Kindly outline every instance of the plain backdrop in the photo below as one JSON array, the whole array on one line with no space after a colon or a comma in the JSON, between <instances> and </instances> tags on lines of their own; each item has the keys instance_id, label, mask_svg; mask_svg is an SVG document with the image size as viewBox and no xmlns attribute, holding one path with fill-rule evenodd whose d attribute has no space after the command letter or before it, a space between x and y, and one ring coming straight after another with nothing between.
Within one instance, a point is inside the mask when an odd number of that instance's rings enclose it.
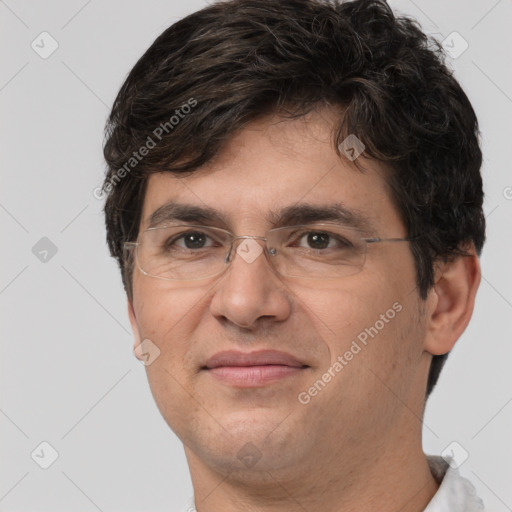
<instances>
[{"instance_id":1,"label":"plain backdrop","mask_svg":"<svg viewBox=\"0 0 512 512\"><path fill-rule=\"evenodd\" d=\"M46 1L0 0L0 44L1 160L0 219L2 230L2 263L0 269L1 344L0 462L0 512L53 511L177 511L193 492L182 445L162 419L151 396L143 366L134 358L125 300L118 270L106 247L101 202L92 195L103 177L102 145L104 123L115 95L134 63L161 32L179 18L206 5L200 0L147 0L143 2L112 0L50 0ZM449 447L462 462L459 470L473 482L491 511L512 510L512 441L512 384L510 371L512 348L512 283L511 260L512 176L510 169L512 102L511 37L512 3L507 0L391 0L391 6L418 19L426 31L448 41L455 55L449 62L473 103L481 124L488 238L482 258L483 277L472 322L449 358L437 388L428 404L424 425L424 451L439 455Z\"/></svg>"}]
</instances>

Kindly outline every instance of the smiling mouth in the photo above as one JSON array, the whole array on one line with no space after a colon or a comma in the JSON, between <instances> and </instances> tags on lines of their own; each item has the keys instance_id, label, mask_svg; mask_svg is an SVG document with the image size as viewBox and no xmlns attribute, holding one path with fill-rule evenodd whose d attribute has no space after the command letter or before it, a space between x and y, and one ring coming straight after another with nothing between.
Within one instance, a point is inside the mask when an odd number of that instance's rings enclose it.
<instances>
[{"instance_id":1,"label":"smiling mouth","mask_svg":"<svg viewBox=\"0 0 512 512\"><path fill-rule=\"evenodd\" d=\"M297 375L309 366L298 367L294 367L283 365L255 365L253 366L221 366L214 368L206 369L211 375L224 382L239 387L257 387L268 383L275 382L293 376Z\"/></svg>"},{"instance_id":2,"label":"smiling mouth","mask_svg":"<svg viewBox=\"0 0 512 512\"><path fill-rule=\"evenodd\" d=\"M220 381L235 387L257 387L281 381L298 375L309 367L293 356L283 352L266 350L257 352L247 353L232 351L221 352L210 358L202 369Z\"/></svg>"}]
</instances>

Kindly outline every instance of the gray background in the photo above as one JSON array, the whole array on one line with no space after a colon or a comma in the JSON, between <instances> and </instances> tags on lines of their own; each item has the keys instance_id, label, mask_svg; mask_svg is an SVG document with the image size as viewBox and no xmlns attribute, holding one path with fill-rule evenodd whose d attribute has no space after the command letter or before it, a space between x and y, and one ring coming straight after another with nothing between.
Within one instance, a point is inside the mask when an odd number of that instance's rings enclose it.
<instances>
[{"instance_id":1,"label":"gray background","mask_svg":"<svg viewBox=\"0 0 512 512\"><path fill-rule=\"evenodd\" d=\"M1 67L0 86L1 117L0 134L2 147L0 205L3 250L0 279L1 335L1 436L0 511L177 511L193 491L181 443L162 420L150 393L143 366L132 356L132 342L119 273L106 248L100 201L92 195L104 172L101 149L104 123L109 108L128 71L160 32L180 17L205 5L202 1L150 0L143 2L60 0L44 1L0 0ZM455 440L455 457L464 460L459 470L472 480L491 511L512 510L512 442L512 385L510 375L512 344L512 291L511 252L512 178L509 167L512 110L511 39L512 2L508 1L391 0L392 6L419 19L425 30L442 40L456 30L470 46L451 63L479 115L483 139L488 241L482 258L483 278L473 319L448 361L438 387L429 402L425 419L424 442L426 453L440 453ZM30 45L35 39L39 52L51 50L51 40L38 34L47 30L60 46L45 60ZM51 448L38 446L46 440L60 455L47 470L39 465L51 462ZM460 51L464 42L450 37L455 51Z\"/></svg>"}]
</instances>

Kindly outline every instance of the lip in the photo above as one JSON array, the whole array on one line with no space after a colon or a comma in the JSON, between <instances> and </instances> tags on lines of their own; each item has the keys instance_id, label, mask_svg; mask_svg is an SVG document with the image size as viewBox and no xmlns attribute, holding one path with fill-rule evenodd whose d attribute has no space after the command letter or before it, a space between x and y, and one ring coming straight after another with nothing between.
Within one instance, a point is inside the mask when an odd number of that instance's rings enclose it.
<instances>
[{"instance_id":1,"label":"lip","mask_svg":"<svg viewBox=\"0 0 512 512\"><path fill-rule=\"evenodd\" d=\"M251 352L244 352L231 350L219 352L207 360L205 364L205 368L210 369L227 366L232 367L265 366L263 365L279 365L298 368L308 366L290 354L284 352L272 350L263 350Z\"/></svg>"},{"instance_id":2,"label":"lip","mask_svg":"<svg viewBox=\"0 0 512 512\"><path fill-rule=\"evenodd\" d=\"M256 387L298 375L309 366L299 360L290 354L284 352L272 350L263 350L254 352L246 353L238 351L223 351L216 354L207 360L203 369L216 378L235 387Z\"/></svg>"}]
</instances>

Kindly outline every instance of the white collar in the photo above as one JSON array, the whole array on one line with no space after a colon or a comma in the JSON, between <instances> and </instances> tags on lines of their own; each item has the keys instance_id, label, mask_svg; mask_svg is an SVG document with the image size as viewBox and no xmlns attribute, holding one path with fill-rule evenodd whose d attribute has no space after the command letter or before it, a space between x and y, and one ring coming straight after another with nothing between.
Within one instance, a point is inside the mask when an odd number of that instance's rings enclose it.
<instances>
[{"instance_id":1,"label":"white collar","mask_svg":"<svg viewBox=\"0 0 512 512\"><path fill-rule=\"evenodd\" d=\"M427 458L431 472L440 485L439 489L423 512L484 512L484 507L483 502L476 494L476 490L471 482L461 476L455 464L451 459L447 461L441 457L437 456L427 456Z\"/></svg>"}]
</instances>

